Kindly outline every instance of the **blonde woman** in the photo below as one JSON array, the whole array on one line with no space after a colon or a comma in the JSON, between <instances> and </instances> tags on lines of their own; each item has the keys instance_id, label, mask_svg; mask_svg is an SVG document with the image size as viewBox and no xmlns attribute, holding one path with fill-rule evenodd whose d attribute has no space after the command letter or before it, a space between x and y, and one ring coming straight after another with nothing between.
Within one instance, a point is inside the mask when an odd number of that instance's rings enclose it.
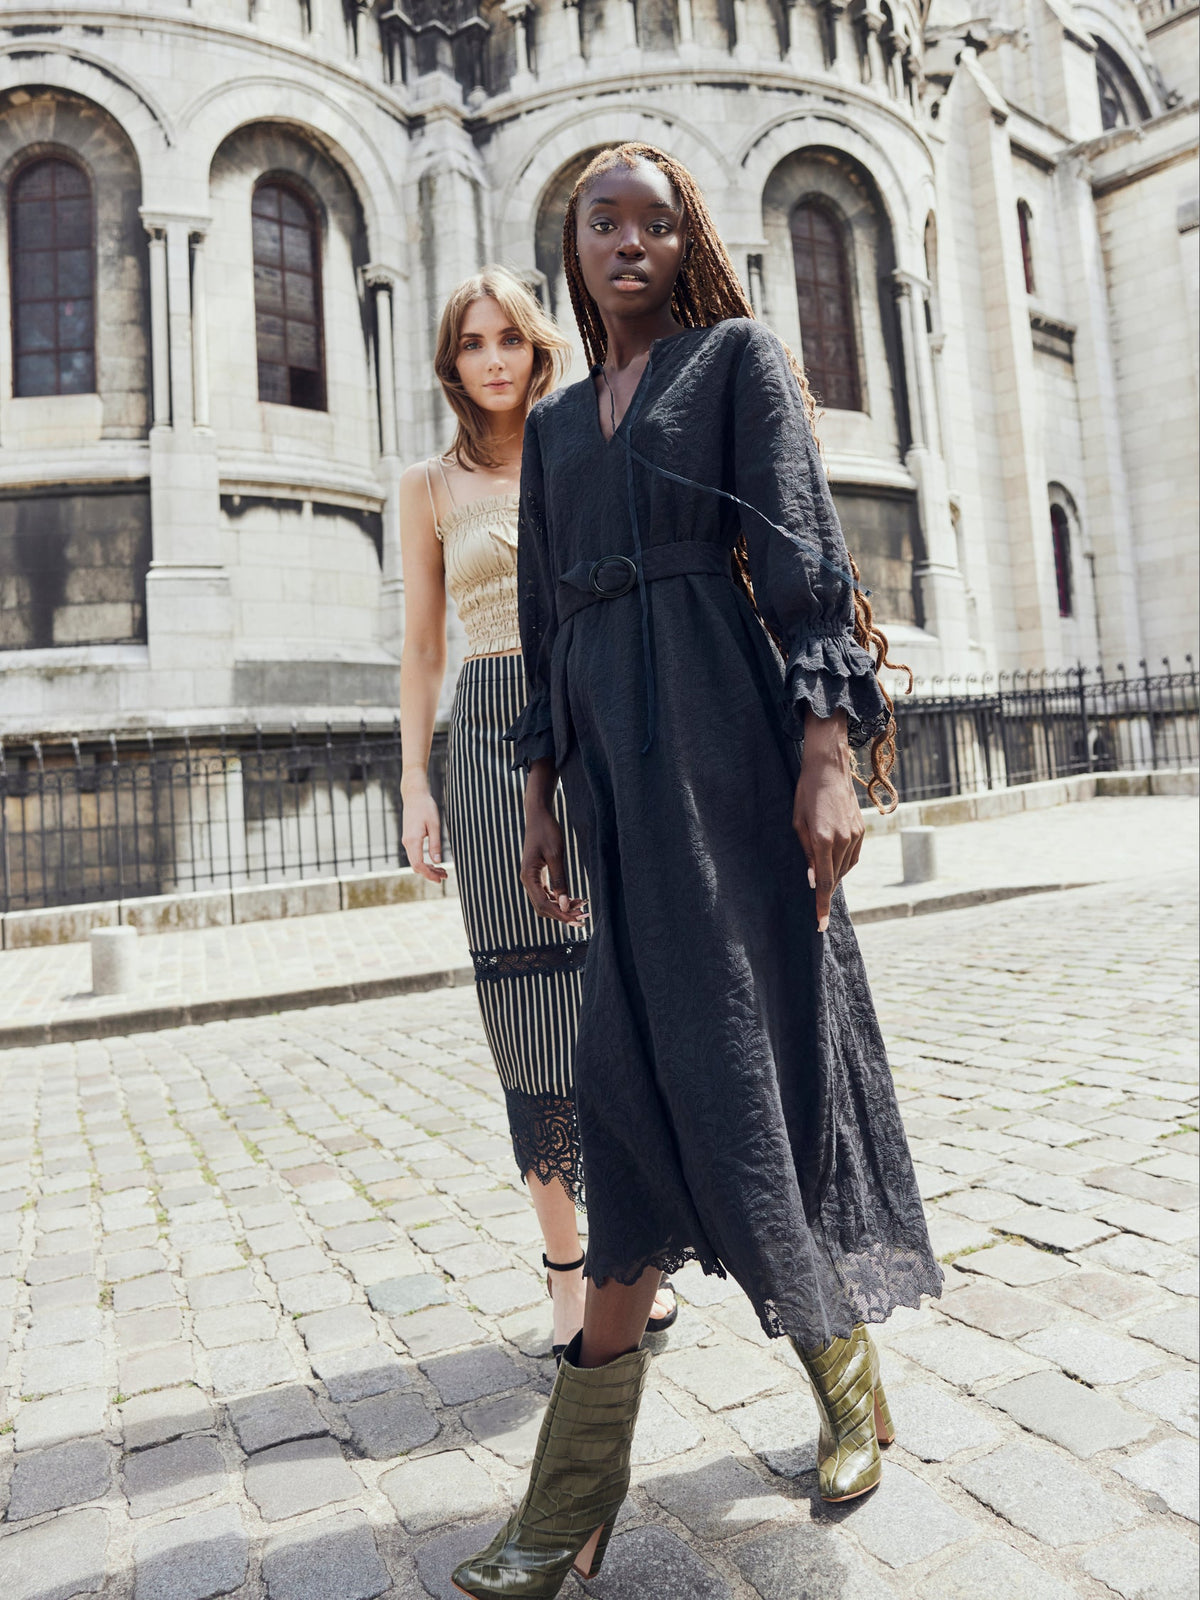
<instances>
[{"instance_id":1,"label":"blonde woman","mask_svg":"<svg viewBox=\"0 0 1200 1600\"><path fill-rule=\"evenodd\" d=\"M456 287L442 312L434 368L459 425L448 453L410 466L400 481L400 507L406 619L401 672L403 843L415 872L434 882L444 880L440 819L427 776L432 733L446 665L446 596L451 595L468 638L469 653L458 680L449 726L446 816L483 1021L504 1090L514 1154L527 1183L543 1235L557 1356L583 1324L584 1289L576 1207L582 1191L573 1079L574 1047L587 942L585 900L571 901L560 923L536 916L520 884L525 774L513 771L513 748L503 737L526 707L526 683L519 636L517 594L517 518L524 425L529 406L552 390L565 368L568 343L523 283L504 268L490 267ZM560 806L555 819L557 851L572 884L584 885L583 868ZM668 1327L676 1315L669 1286L655 1303L651 1329Z\"/></svg>"}]
</instances>

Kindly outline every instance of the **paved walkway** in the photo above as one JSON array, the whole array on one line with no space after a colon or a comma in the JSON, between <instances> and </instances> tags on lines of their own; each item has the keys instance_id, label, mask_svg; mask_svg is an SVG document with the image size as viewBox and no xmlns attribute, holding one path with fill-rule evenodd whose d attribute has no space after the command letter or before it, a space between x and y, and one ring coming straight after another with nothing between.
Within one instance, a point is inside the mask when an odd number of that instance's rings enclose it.
<instances>
[{"instance_id":1,"label":"paved walkway","mask_svg":"<svg viewBox=\"0 0 1200 1600\"><path fill-rule=\"evenodd\" d=\"M457 900L452 899L148 937L140 941L140 984L133 994L97 997L90 993L90 952L86 942L0 953L0 1030L116 1016L153 1008L208 1005L210 1016L227 1001L259 1001L279 996L292 1005L303 992L337 986L368 985L452 970L469 979L469 960ZM1198 860L1196 800L1165 798L1107 798L993 821L942 828L938 832L940 878L916 889L903 885L898 835L872 837L846 887L854 912L907 914L908 907L946 896L1081 883L1139 881L1170 859L1180 873L1194 877Z\"/></svg>"},{"instance_id":2,"label":"paved walkway","mask_svg":"<svg viewBox=\"0 0 1200 1600\"><path fill-rule=\"evenodd\" d=\"M100 1592L108 1599L449 1600L448 1572L520 1491L551 1372L535 1225L512 1173L501 1100L470 990L456 990L0 1054L0 1417L0 1597L47 1600ZM636 1480L604 1572L586 1591L603 1600L1187 1600L1197 1594L1195 899L1189 873L1160 870L1158 876L864 928L864 942L947 1285L940 1304L897 1314L878 1332L898 1435L876 1495L833 1509L814 1496L814 1410L787 1345L764 1340L739 1290L685 1270L680 1323L659 1345L636 1447Z\"/></svg>"}]
</instances>

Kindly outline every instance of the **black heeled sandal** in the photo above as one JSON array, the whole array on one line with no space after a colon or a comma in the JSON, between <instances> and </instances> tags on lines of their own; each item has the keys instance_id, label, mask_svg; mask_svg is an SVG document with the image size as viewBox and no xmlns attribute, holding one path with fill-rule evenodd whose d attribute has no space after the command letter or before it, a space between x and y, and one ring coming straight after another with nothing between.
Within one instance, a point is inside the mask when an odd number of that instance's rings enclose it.
<instances>
[{"instance_id":1,"label":"black heeled sandal","mask_svg":"<svg viewBox=\"0 0 1200 1600\"><path fill-rule=\"evenodd\" d=\"M550 1273L554 1271L566 1272L580 1269L585 1265L586 1254L581 1254L578 1259L570 1263L559 1263L550 1261L544 1252L542 1256L543 1265L547 1270L547 1289L549 1297L553 1300L553 1285ZM556 1362L560 1364L563 1353L568 1346L564 1344L552 1344L552 1353Z\"/></svg>"},{"instance_id":2,"label":"black heeled sandal","mask_svg":"<svg viewBox=\"0 0 1200 1600\"><path fill-rule=\"evenodd\" d=\"M664 1278L659 1289L660 1293L665 1290L670 1292L674 1298L674 1304L671 1310L661 1317L652 1317L647 1321L646 1328L647 1333L656 1334L666 1332L675 1324L679 1313L678 1297L670 1280Z\"/></svg>"}]
</instances>

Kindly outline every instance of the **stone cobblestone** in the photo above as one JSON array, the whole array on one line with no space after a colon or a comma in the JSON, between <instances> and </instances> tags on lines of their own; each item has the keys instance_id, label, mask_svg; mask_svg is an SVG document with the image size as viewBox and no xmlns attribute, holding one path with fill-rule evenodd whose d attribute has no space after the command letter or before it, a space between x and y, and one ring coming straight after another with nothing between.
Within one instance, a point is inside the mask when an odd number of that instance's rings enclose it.
<instances>
[{"instance_id":1,"label":"stone cobblestone","mask_svg":"<svg viewBox=\"0 0 1200 1600\"><path fill-rule=\"evenodd\" d=\"M0 1596L21 1600L104 1591L113 1600L191 1600L233 1590L241 1600L418 1600L449 1594L448 1570L520 1493L552 1374L535 1226L511 1164L502 1101L470 990L451 991L0 1054L0 1427ZM864 928L861 934L948 1285L942 1301L877 1329L898 1435L876 1496L833 1509L815 1499L815 1411L791 1350L764 1337L735 1284L680 1272L681 1318L660 1340L635 1451L635 1486L592 1594L603 1600L919 1600L1189 1600L1196 1566L1196 1077L1191 900L1177 875L1132 886L1094 888Z\"/></svg>"}]
</instances>

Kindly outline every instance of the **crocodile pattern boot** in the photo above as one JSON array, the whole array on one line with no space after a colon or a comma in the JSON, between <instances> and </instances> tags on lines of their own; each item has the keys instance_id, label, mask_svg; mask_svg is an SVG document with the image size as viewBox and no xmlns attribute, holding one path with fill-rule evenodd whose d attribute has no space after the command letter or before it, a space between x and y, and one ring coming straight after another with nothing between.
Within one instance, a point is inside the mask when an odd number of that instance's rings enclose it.
<instances>
[{"instance_id":1,"label":"crocodile pattern boot","mask_svg":"<svg viewBox=\"0 0 1200 1600\"><path fill-rule=\"evenodd\" d=\"M584 1370L575 1365L582 1338L578 1334L564 1352L541 1431L526 1494L514 1515L486 1549L459 1566L452 1576L456 1588L472 1600L553 1600L574 1565L581 1577L591 1578L600 1568L615 1519L628 1489L632 1439L649 1364L650 1351L634 1351L598 1368ZM585 1566L581 1561L596 1534L599 1539Z\"/></svg>"},{"instance_id":2,"label":"crocodile pattern boot","mask_svg":"<svg viewBox=\"0 0 1200 1600\"><path fill-rule=\"evenodd\" d=\"M858 1324L846 1339L836 1339L818 1351L804 1351L792 1341L809 1376L821 1419L818 1446L819 1493L824 1500L835 1503L855 1498L875 1488L881 1477L880 1445L891 1443L895 1433L879 1376L877 1351L864 1324Z\"/></svg>"}]
</instances>

